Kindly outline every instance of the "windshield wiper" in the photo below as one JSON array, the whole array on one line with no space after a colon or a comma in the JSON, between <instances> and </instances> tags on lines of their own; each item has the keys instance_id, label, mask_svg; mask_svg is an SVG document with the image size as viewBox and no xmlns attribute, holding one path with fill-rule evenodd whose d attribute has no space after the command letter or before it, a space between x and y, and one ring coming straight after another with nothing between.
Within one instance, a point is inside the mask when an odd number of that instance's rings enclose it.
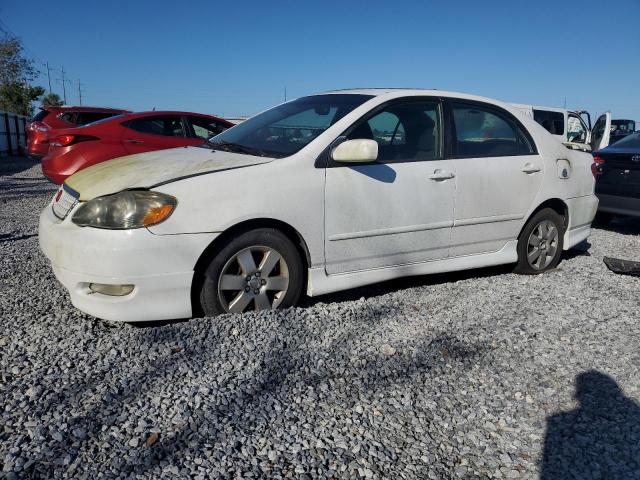
<instances>
[{"instance_id":1,"label":"windshield wiper","mask_svg":"<svg viewBox=\"0 0 640 480\"><path fill-rule=\"evenodd\" d=\"M218 141L214 142L207 140L208 144L215 149L230 152L239 153L263 157L268 156L265 152L255 149L241 145L229 142L222 141Z\"/></svg>"}]
</instances>

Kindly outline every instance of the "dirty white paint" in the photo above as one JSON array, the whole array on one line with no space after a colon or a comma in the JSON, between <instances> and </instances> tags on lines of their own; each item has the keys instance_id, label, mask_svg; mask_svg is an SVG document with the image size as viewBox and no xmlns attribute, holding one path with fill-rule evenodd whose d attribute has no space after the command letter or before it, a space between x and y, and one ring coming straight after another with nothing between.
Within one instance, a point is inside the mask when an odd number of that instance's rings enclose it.
<instances>
[{"instance_id":1,"label":"dirty white paint","mask_svg":"<svg viewBox=\"0 0 640 480\"><path fill-rule=\"evenodd\" d=\"M269 162L274 159L212 150L207 148L193 147L180 147L177 148L132 155L100 163L82 170L68 178L65 183L81 195L79 201L85 201L101 196L116 193L125 189L138 188L146 188L179 178L211 172Z\"/></svg>"},{"instance_id":2,"label":"dirty white paint","mask_svg":"<svg viewBox=\"0 0 640 480\"><path fill-rule=\"evenodd\" d=\"M310 259L307 289L308 294L326 293L404 276L464 269L515 261L518 234L535 210L546 200L559 199L567 205L569 216L564 248L570 248L587 237L598 201L593 193L595 181L590 169L592 155L566 148L534 120L516 108L504 103L471 95L431 90L365 90L345 92L375 95L326 130L295 155L275 160L197 148L179 148L114 160L84 170L69 178L68 183L84 200L130 188L148 188L174 196L179 204L169 219L150 228L133 231L112 231L78 227L71 222L72 213L62 222L46 210L41 217L41 243L46 254L57 266L58 277L71 293L75 306L104 319L149 320L161 310L174 317L189 316L190 272L208 243L227 229L249 219L270 219L286 223L299 233L307 247ZM539 153L535 155L339 166L327 169L315 164L321 153L359 119L384 102L415 96L475 100L503 108L516 116L531 135ZM137 285L134 295L107 300L98 294L87 295L85 285L90 282ZM154 298L154 312L146 314L144 299ZM169 278L173 295L163 296ZM560 173L557 160L563 159ZM570 175L561 175L565 167Z\"/></svg>"}]
</instances>

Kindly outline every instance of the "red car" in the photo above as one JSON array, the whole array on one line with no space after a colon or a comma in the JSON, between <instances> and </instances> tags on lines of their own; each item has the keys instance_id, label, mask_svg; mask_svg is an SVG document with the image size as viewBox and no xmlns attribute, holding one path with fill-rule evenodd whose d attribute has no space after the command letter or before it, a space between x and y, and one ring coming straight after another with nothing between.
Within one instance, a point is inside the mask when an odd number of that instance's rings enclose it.
<instances>
[{"instance_id":1,"label":"red car","mask_svg":"<svg viewBox=\"0 0 640 480\"><path fill-rule=\"evenodd\" d=\"M69 176L79 170L104 161L122 156L164 149L202 144L209 138L231 127L232 123L218 117L188 112L162 111L153 111L120 115L102 120L82 127L59 130L51 140L49 152L42 160L42 170L45 176L54 183L61 184Z\"/></svg>"},{"instance_id":2,"label":"red car","mask_svg":"<svg viewBox=\"0 0 640 480\"><path fill-rule=\"evenodd\" d=\"M60 107L42 107L40 110L26 126L27 134L27 147L28 155L35 157L41 157L47 154L49 147L49 138L54 129L70 128L83 125L112 116L130 112L126 110L96 107L74 106L62 106Z\"/></svg>"}]
</instances>

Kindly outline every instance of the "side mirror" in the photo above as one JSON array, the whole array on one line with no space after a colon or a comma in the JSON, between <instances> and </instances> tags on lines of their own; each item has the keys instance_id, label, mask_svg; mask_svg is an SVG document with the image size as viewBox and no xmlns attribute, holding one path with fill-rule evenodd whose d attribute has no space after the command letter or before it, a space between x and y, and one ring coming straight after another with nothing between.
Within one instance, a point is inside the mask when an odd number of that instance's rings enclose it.
<instances>
[{"instance_id":1,"label":"side mirror","mask_svg":"<svg viewBox=\"0 0 640 480\"><path fill-rule=\"evenodd\" d=\"M342 142L331 151L331 157L334 161L342 163L367 163L376 161L378 156L378 144L375 140L365 139L355 139Z\"/></svg>"}]
</instances>

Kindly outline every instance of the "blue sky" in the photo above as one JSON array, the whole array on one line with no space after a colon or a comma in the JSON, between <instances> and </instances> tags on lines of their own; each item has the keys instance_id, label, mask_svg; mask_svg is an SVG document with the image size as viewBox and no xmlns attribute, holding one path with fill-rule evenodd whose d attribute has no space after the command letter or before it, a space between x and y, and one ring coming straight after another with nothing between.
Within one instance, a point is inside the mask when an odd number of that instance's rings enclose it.
<instances>
[{"instance_id":1,"label":"blue sky","mask_svg":"<svg viewBox=\"0 0 640 480\"><path fill-rule=\"evenodd\" d=\"M29 55L37 58L39 68L45 60L58 70L63 65L72 84L67 87L68 103L77 103L77 79L82 80L85 103L103 106L120 106L138 110L155 109L180 109L231 116L254 113L283 101L285 85L289 99L311 93L338 88L369 86L397 86L428 87L473 93L508 101L563 107L588 109L593 114L610 108L616 118L640 119L640 99L637 88L640 71L640 0L616 0L615 5L600 1L421 1L239 1L75 1L59 2L0 0L0 26L21 38ZM59 80L52 85L55 93L63 94ZM38 83L48 86L44 75Z\"/></svg>"}]
</instances>

